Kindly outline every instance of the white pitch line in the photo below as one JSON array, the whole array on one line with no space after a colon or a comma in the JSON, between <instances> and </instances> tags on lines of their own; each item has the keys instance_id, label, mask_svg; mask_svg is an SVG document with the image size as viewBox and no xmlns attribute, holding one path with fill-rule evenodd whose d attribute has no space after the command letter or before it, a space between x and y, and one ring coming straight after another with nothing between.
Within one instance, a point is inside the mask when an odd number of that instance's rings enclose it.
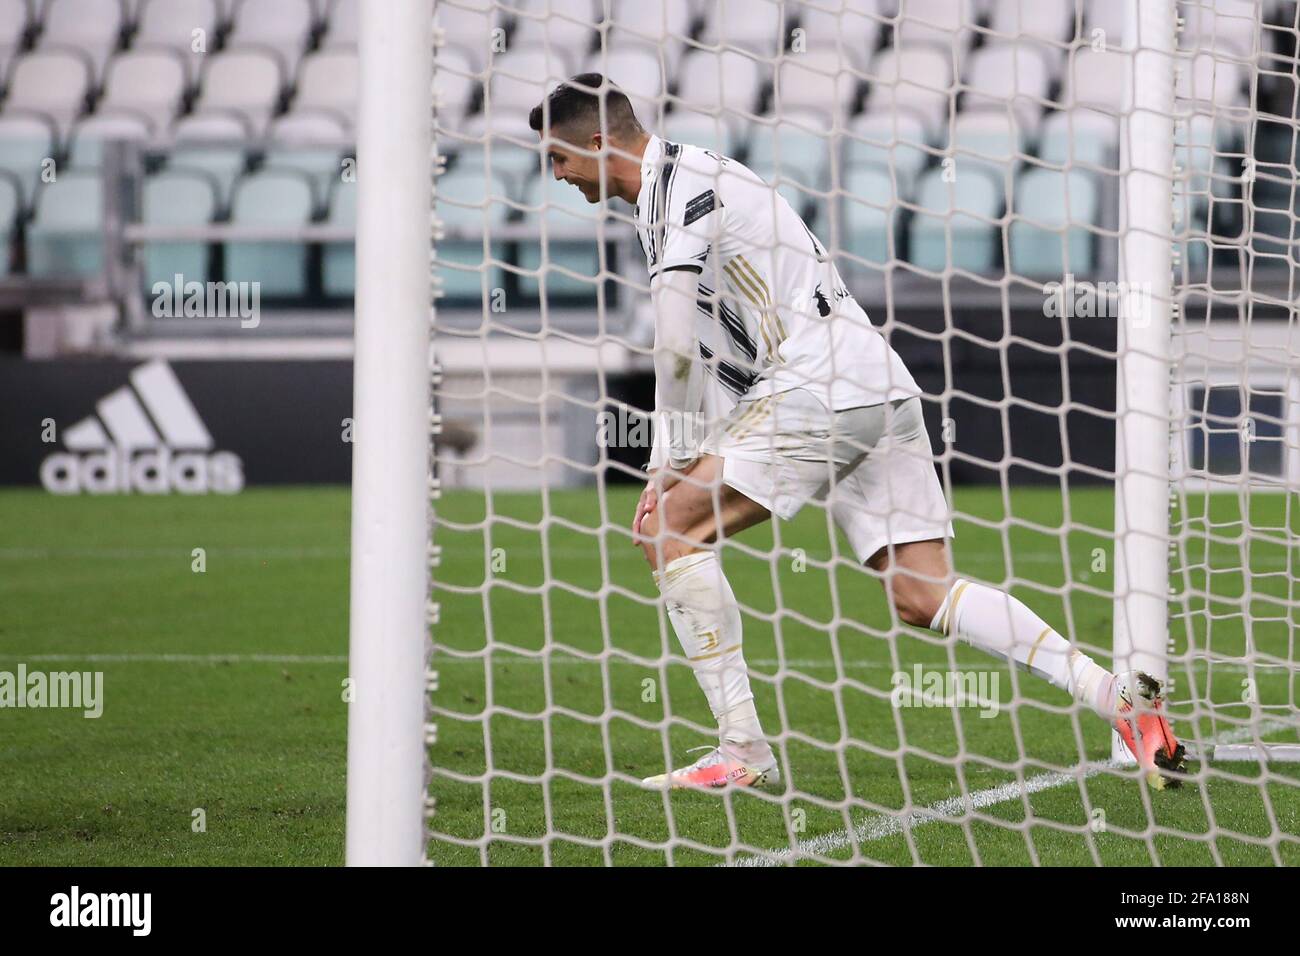
<instances>
[{"instance_id":1,"label":"white pitch line","mask_svg":"<svg viewBox=\"0 0 1300 956\"><path fill-rule=\"evenodd\" d=\"M882 839L938 821L958 823L963 814L1092 777L1106 769L1112 769L1123 765L1113 761L1079 764L1073 771L1044 773L1028 779L1022 784L1014 782L939 801L928 806L893 814L872 814L854 825L852 834L844 829L799 841L795 847L775 848L718 866L763 867L784 865L813 856L824 857L837 850ZM1285 721L1267 721L1257 727L1233 729L1205 742L1211 746L1248 740L1294 726Z\"/></svg>"},{"instance_id":2,"label":"white pitch line","mask_svg":"<svg viewBox=\"0 0 1300 956\"><path fill-rule=\"evenodd\" d=\"M234 653L62 653L32 654L0 653L0 660L40 662L63 662L80 661L106 663L251 664L272 663L315 664L347 664L347 655L317 655ZM837 667L836 661L824 659L789 659L783 660L759 658L747 662L754 668L777 669L783 666L788 670L825 670ZM838 666L846 670L894 670L893 665L887 661L863 659L841 661ZM1213 670L1229 673L1248 673L1251 669L1245 664L1196 661L1191 664L1193 670ZM434 669L455 665L483 664L483 657L463 657L435 656ZM551 667L578 666L599 666L599 662L564 655L549 660ZM507 659L499 658L492 662L499 666L541 666L543 658L518 656ZM1300 670L1300 665L1276 664L1255 664L1255 672L1274 670L1289 672ZM657 667L657 662L645 664L620 658L610 658L610 665ZM922 666L934 669L946 669L946 662L921 662ZM994 662L989 665L990 672L999 672L998 665ZM1175 676L1188 665L1178 664L1175 668ZM667 663L679 665L683 662L674 659ZM965 670L981 670L977 667Z\"/></svg>"},{"instance_id":3,"label":"white pitch line","mask_svg":"<svg viewBox=\"0 0 1300 956\"><path fill-rule=\"evenodd\" d=\"M347 663L347 657L343 655L244 654L171 654L167 653L113 654L63 654L0 655L0 660L10 660L30 662L143 663L226 664L259 663L325 664Z\"/></svg>"}]
</instances>

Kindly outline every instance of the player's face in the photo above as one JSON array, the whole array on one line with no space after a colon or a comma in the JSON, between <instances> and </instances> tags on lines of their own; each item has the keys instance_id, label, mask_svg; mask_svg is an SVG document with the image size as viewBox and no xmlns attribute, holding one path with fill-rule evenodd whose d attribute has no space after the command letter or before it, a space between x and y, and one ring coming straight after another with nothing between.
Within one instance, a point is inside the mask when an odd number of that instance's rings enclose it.
<instances>
[{"instance_id":1,"label":"player's face","mask_svg":"<svg viewBox=\"0 0 1300 956\"><path fill-rule=\"evenodd\" d=\"M599 148L598 142L594 139L585 151L562 142L552 141L548 153L548 158L551 162L555 178L575 186L590 203L599 203L601 198L600 174L600 162L593 152Z\"/></svg>"}]
</instances>

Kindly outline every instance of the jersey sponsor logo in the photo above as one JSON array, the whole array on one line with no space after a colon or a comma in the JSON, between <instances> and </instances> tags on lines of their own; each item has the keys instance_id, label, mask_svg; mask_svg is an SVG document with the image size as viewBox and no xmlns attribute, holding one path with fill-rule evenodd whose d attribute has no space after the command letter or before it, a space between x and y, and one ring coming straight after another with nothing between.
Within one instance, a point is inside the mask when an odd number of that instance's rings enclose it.
<instances>
[{"instance_id":1,"label":"jersey sponsor logo","mask_svg":"<svg viewBox=\"0 0 1300 956\"><path fill-rule=\"evenodd\" d=\"M96 404L96 413L67 428L62 436L66 451L49 454L40 467L40 481L47 491L61 495L131 493L161 494L175 491L188 494L240 492L244 486L243 463L233 452L213 451L215 443L169 364L157 359L131 371L129 384L110 393Z\"/></svg>"},{"instance_id":2,"label":"jersey sponsor logo","mask_svg":"<svg viewBox=\"0 0 1300 956\"><path fill-rule=\"evenodd\" d=\"M844 286L832 287L830 300L822 290L822 286L819 282L814 289L813 296L819 315L823 317L829 316L832 310L832 301L837 303L843 300L852 298L851 292Z\"/></svg>"},{"instance_id":3,"label":"jersey sponsor logo","mask_svg":"<svg viewBox=\"0 0 1300 956\"><path fill-rule=\"evenodd\" d=\"M686 204L683 224L687 226L700 219L717 208L721 208L721 202L717 198L714 191L710 189L693 198Z\"/></svg>"},{"instance_id":4,"label":"jersey sponsor logo","mask_svg":"<svg viewBox=\"0 0 1300 956\"><path fill-rule=\"evenodd\" d=\"M819 315L823 317L829 316L831 311L831 306L825 295L821 289L820 284L814 289L814 295Z\"/></svg>"}]
</instances>

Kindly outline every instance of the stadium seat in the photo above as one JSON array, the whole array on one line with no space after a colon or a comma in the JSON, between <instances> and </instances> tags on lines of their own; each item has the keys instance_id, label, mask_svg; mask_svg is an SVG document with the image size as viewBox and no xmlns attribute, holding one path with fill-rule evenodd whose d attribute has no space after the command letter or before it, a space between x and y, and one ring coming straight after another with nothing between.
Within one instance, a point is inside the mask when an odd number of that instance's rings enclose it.
<instances>
[{"instance_id":1,"label":"stadium seat","mask_svg":"<svg viewBox=\"0 0 1300 956\"><path fill-rule=\"evenodd\" d=\"M272 144L283 144L293 146L322 144L341 147L350 144L351 139L348 126L333 113L308 109L292 111L273 120L269 128L268 138Z\"/></svg>"},{"instance_id":2,"label":"stadium seat","mask_svg":"<svg viewBox=\"0 0 1300 956\"><path fill-rule=\"evenodd\" d=\"M1054 111L1048 114L1041 125L1039 148L1039 157L1046 162L1057 165L1089 164L1107 169L1118 169L1119 118L1115 115L1090 109L1077 109L1068 111Z\"/></svg>"},{"instance_id":3,"label":"stadium seat","mask_svg":"<svg viewBox=\"0 0 1300 956\"><path fill-rule=\"evenodd\" d=\"M814 229L820 228L825 221L825 211L828 201L823 187L807 182L804 173L787 165L777 166L771 163L753 162L745 164L788 203L794 212L802 218L807 226ZM773 215L776 207L772 205Z\"/></svg>"},{"instance_id":4,"label":"stadium seat","mask_svg":"<svg viewBox=\"0 0 1300 956\"><path fill-rule=\"evenodd\" d=\"M885 14L876 0L816 0L816 4L803 4L793 7L788 5L787 12L798 16L798 28L803 31L802 38L808 52L833 51L841 55L846 66L863 73L877 45L885 23Z\"/></svg>"},{"instance_id":5,"label":"stadium seat","mask_svg":"<svg viewBox=\"0 0 1300 956\"><path fill-rule=\"evenodd\" d=\"M493 289L503 287L503 274L499 262L504 258L504 245L498 242L490 243L490 263L485 263L483 238L492 230L505 224L510 207L504 200L508 186L500 177L466 164L438 179L437 214L444 224L445 236L435 247L444 294L448 299L478 303Z\"/></svg>"},{"instance_id":6,"label":"stadium seat","mask_svg":"<svg viewBox=\"0 0 1300 956\"><path fill-rule=\"evenodd\" d=\"M359 41L359 13L361 0L333 0L330 6L326 23L326 30L322 40L322 47L345 46L356 47Z\"/></svg>"},{"instance_id":7,"label":"stadium seat","mask_svg":"<svg viewBox=\"0 0 1300 956\"><path fill-rule=\"evenodd\" d=\"M287 114L274 121L270 128L264 160L265 167L294 170L306 176L312 185L315 207L324 210L332 184L340 179L343 154L351 151L346 132L330 114Z\"/></svg>"},{"instance_id":8,"label":"stadium seat","mask_svg":"<svg viewBox=\"0 0 1300 956\"><path fill-rule=\"evenodd\" d=\"M1224 130L1231 129L1230 124L1220 121L1218 117L1204 114L1194 114L1174 126L1175 146L1175 164L1188 173L1186 190L1194 194L1207 194L1211 186L1210 178L1216 164L1216 126Z\"/></svg>"},{"instance_id":9,"label":"stadium seat","mask_svg":"<svg viewBox=\"0 0 1300 956\"><path fill-rule=\"evenodd\" d=\"M322 282L325 295L335 297L352 297L355 292L355 242L339 242L325 244L322 255ZM332 226L356 228L357 184L339 181L335 185L330 194L327 221Z\"/></svg>"},{"instance_id":10,"label":"stadium seat","mask_svg":"<svg viewBox=\"0 0 1300 956\"><path fill-rule=\"evenodd\" d=\"M975 10L970 0L900 0L893 45L903 50L917 50L929 48L941 53L951 63L955 60L959 70L975 38L973 27L976 22Z\"/></svg>"},{"instance_id":11,"label":"stadium seat","mask_svg":"<svg viewBox=\"0 0 1300 956\"><path fill-rule=\"evenodd\" d=\"M1186 20L1179 47L1189 50L1210 50L1249 59L1257 53L1259 43L1264 42L1258 35L1259 8L1255 0L1210 0L1210 2L1181 4L1179 13Z\"/></svg>"},{"instance_id":12,"label":"stadium seat","mask_svg":"<svg viewBox=\"0 0 1300 956\"><path fill-rule=\"evenodd\" d=\"M19 50L30 27L28 16L28 8L26 0L0 0L0 86L8 74L8 68Z\"/></svg>"},{"instance_id":13,"label":"stadium seat","mask_svg":"<svg viewBox=\"0 0 1300 956\"><path fill-rule=\"evenodd\" d=\"M252 136L261 136L272 114L277 108L283 83L280 69L275 58L266 52L254 49L228 49L211 55L205 64L196 111L225 111L238 116L246 123Z\"/></svg>"},{"instance_id":14,"label":"stadium seat","mask_svg":"<svg viewBox=\"0 0 1300 956\"><path fill-rule=\"evenodd\" d=\"M716 0L702 8L706 14L700 42L707 46L746 51L764 58L774 58L786 49L788 38L785 25L785 4L780 0Z\"/></svg>"},{"instance_id":15,"label":"stadium seat","mask_svg":"<svg viewBox=\"0 0 1300 956\"><path fill-rule=\"evenodd\" d=\"M359 76L359 63L355 49L334 48L313 53L304 58L301 65L296 96L293 103L294 110L319 110L331 112L351 126L356 123Z\"/></svg>"},{"instance_id":16,"label":"stadium seat","mask_svg":"<svg viewBox=\"0 0 1300 956\"><path fill-rule=\"evenodd\" d=\"M607 34L611 50L622 44L663 46L665 54L675 59L679 55L682 41L689 36L695 17L694 8L690 0L613 0Z\"/></svg>"},{"instance_id":17,"label":"stadium seat","mask_svg":"<svg viewBox=\"0 0 1300 956\"><path fill-rule=\"evenodd\" d=\"M481 83L471 58L465 51L445 45L435 52L435 70L434 83L440 99L438 114L439 125L455 126L475 107L480 96Z\"/></svg>"},{"instance_id":18,"label":"stadium seat","mask_svg":"<svg viewBox=\"0 0 1300 956\"><path fill-rule=\"evenodd\" d=\"M67 171L58 176L56 181L44 184L37 198L34 217L27 231L28 275L41 278L62 277L86 278L100 274L103 266L103 217L101 180L98 174Z\"/></svg>"},{"instance_id":19,"label":"stadium seat","mask_svg":"<svg viewBox=\"0 0 1300 956\"><path fill-rule=\"evenodd\" d=\"M1222 108L1235 106L1242 107L1243 114L1248 103L1243 83L1245 72L1240 65L1210 51L1202 51L1191 56L1191 62L1181 64L1176 87L1176 95L1183 100L1193 101Z\"/></svg>"},{"instance_id":20,"label":"stadium seat","mask_svg":"<svg viewBox=\"0 0 1300 956\"><path fill-rule=\"evenodd\" d=\"M107 68L104 89L98 108L121 112L131 112L146 120L152 130L164 130L169 127L181 104L186 86L184 61L171 50L137 51L124 52L113 58Z\"/></svg>"},{"instance_id":21,"label":"stadium seat","mask_svg":"<svg viewBox=\"0 0 1300 956\"><path fill-rule=\"evenodd\" d=\"M844 200L843 204L844 246L847 252L874 265L883 265L898 258L896 246L897 199L893 180L888 169L875 165L847 167L843 177Z\"/></svg>"},{"instance_id":22,"label":"stadium seat","mask_svg":"<svg viewBox=\"0 0 1300 956\"><path fill-rule=\"evenodd\" d=\"M925 123L928 137L933 138L947 118L952 97L952 70L951 57L937 48L922 46L908 49L891 48L881 51L874 59L869 69L870 89L867 105L867 112L912 114Z\"/></svg>"},{"instance_id":23,"label":"stadium seat","mask_svg":"<svg viewBox=\"0 0 1300 956\"><path fill-rule=\"evenodd\" d=\"M779 122L771 123L757 122L751 125L746 165L770 181L770 174L779 172L782 178L791 180L813 189L823 189L827 180L832 151L831 141L827 135L815 131L820 128L814 116L795 114L781 117Z\"/></svg>"},{"instance_id":24,"label":"stadium seat","mask_svg":"<svg viewBox=\"0 0 1300 956\"><path fill-rule=\"evenodd\" d=\"M43 25L39 42L40 48L54 47L75 49L84 53L92 65L94 78L101 77L104 65L118 45L124 25L123 8L120 0L48 0L44 10Z\"/></svg>"},{"instance_id":25,"label":"stadium seat","mask_svg":"<svg viewBox=\"0 0 1300 956\"><path fill-rule=\"evenodd\" d=\"M1048 55L1036 45L1020 42L990 44L972 53L967 62L963 109L1012 109L1025 130L1034 128L1047 105L1051 79Z\"/></svg>"},{"instance_id":26,"label":"stadium seat","mask_svg":"<svg viewBox=\"0 0 1300 956\"><path fill-rule=\"evenodd\" d=\"M1102 30L1101 38L1110 50L1124 50L1125 11L1129 4L1129 0L1089 0L1082 7L1081 11L1084 15L1084 32L1078 39L1090 43L1094 40L1094 31Z\"/></svg>"},{"instance_id":27,"label":"stadium seat","mask_svg":"<svg viewBox=\"0 0 1300 956\"><path fill-rule=\"evenodd\" d=\"M511 46L532 45L543 45L557 51L563 51L576 61L583 59L587 53L599 45L600 33L596 26L599 21L601 5L589 0L516 0L510 6L518 12L510 42Z\"/></svg>"},{"instance_id":28,"label":"stadium seat","mask_svg":"<svg viewBox=\"0 0 1300 956\"><path fill-rule=\"evenodd\" d=\"M994 110L961 112L954 121L949 153L955 159L958 173L966 169L981 168L988 175L1000 177L1017 166L1026 150L1019 126L1006 112Z\"/></svg>"},{"instance_id":29,"label":"stadium seat","mask_svg":"<svg viewBox=\"0 0 1300 956\"><path fill-rule=\"evenodd\" d=\"M147 225L190 226L200 227L213 222L217 211L217 198L214 184L204 175L193 172L167 170L147 177L143 182L141 204L142 222ZM177 275L183 276L183 282L195 281L205 283L209 281L209 245L200 241L167 241L146 243L143 250L144 267L143 286L147 292L158 282L173 284Z\"/></svg>"},{"instance_id":30,"label":"stadium seat","mask_svg":"<svg viewBox=\"0 0 1300 956\"><path fill-rule=\"evenodd\" d=\"M910 231L910 261L921 268L942 273L947 268L974 273L987 273L993 269L1000 246L997 237L997 218L1003 203L1004 186L1001 182L975 171L960 173L945 182L945 169L935 168L924 174L919 182L916 203L920 210L914 216Z\"/></svg>"},{"instance_id":31,"label":"stadium seat","mask_svg":"<svg viewBox=\"0 0 1300 956\"><path fill-rule=\"evenodd\" d=\"M1096 182L1091 174L1080 170L1065 172L1035 168L1018 177L1015 205L1016 216L1010 227L1010 269L1018 275L1035 276L1089 275L1095 268L1095 235L1084 227L1096 224L1099 208Z\"/></svg>"},{"instance_id":32,"label":"stadium seat","mask_svg":"<svg viewBox=\"0 0 1300 956\"><path fill-rule=\"evenodd\" d=\"M215 50L220 19L220 9L216 0L142 0L137 29L133 42L134 49L141 50L163 47L171 50L181 57L186 69L186 83L191 84L198 78L202 61L209 51Z\"/></svg>"},{"instance_id":33,"label":"stadium seat","mask_svg":"<svg viewBox=\"0 0 1300 956\"><path fill-rule=\"evenodd\" d=\"M20 187L12 176L0 172L0 281L11 273L18 221L22 210L22 199Z\"/></svg>"},{"instance_id":34,"label":"stadium seat","mask_svg":"<svg viewBox=\"0 0 1300 956\"><path fill-rule=\"evenodd\" d=\"M992 4L991 19L991 29L1000 36L998 40L1027 40L1056 44L1067 42L1072 38L1075 12L1075 0L1004 0Z\"/></svg>"},{"instance_id":35,"label":"stadium seat","mask_svg":"<svg viewBox=\"0 0 1300 956\"><path fill-rule=\"evenodd\" d=\"M725 115L714 116L683 109L678 109L668 114L664 121L660 134L669 141L685 143L711 149L725 156L735 156L743 139L737 131L735 122Z\"/></svg>"},{"instance_id":36,"label":"stadium seat","mask_svg":"<svg viewBox=\"0 0 1300 956\"><path fill-rule=\"evenodd\" d=\"M903 196L909 196L921 171L930 161L930 154L924 148L930 142L925 125L917 116L905 113L866 113L854 118L842 142L845 166L860 166L873 165L893 170Z\"/></svg>"},{"instance_id":37,"label":"stadium seat","mask_svg":"<svg viewBox=\"0 0 1300 956\"><path fill-rule=\"evenodd\" d=\"M39 116L16 114L0 114L0 172L12 174L20 191L20 200L23 208L30 208L40 179L44 163L53 156L56 143L56 130L50 121Z\"/></svg>"},{"instance_id":38,"label":"stadium seat","mask_svg":"<svg viewBox=\"0 0 1300 956\"><path fill-rule=\"evenodd\" d=\"M590 54L584 66L585 71L602 73L626 94L643 125L656 125L661 109L667 109L667 93L668 85L659 53L654 47L623 45L605 52L597 51Z\"/></svg>"},{"instance_id":39,"label":"stadium seat","mask_svg":"<svg viewBox=\"0 0 1300 956\"><path fill-rule=\"evenodd\" d=\"M537 177L528 185L525 200L528 210L527 221L541 233L543 243L521 243L519 264L522 269L536 271L545 266L541 276L522 274L519 279L521 291L528 297L541 295L543 278L547 297L596 300L601 257L595 238L603 212L602 207L590 204L575 187L547 175Z\"/></svg>"},{"instance_id":40,"label":"stadium seat","mask_svg":"<svg viewBox=\"0 0 1300 956\"><path fill-rule=\"evenodd\" d=\"M1063 80L1064 104L1068 109L1083 106L1117 115L1131 111L1131 105L1127 98L1130 94L1126 87L1126 75L1133 73L1133 57L1113 49L1095 50L1087 46L1074 49Z\"/></svg>"},{"instance_id":41,"label":"stadium seat","mask_svg":"<svg viewBox=\"0 0 1300 956\"><path fill-rule=\"evenodd\" d=\"M435 7L435 23L442 28L446 43L465 49L474 62L476 72L485 72L493 57L495 38L503 35L493 31L505 29L505 22L500 5L491 0L458 0L457 4L441 3Z\"/></svg>"},{"instance_id":42,"label":"stadium seat","mask_svg":"<svg viewBox=\"0 0 1300 956\"><path fill-rule=\"evenodd\" d=\"M554 51L541 46L515 47L493 58L487 81L487 103L490 108L500 111L519 112L526 120L528 112L543 100L549 90L558 83L572 75L570 65Z\"/></svg>"},{"instance_id":43,"label":"stadium seat","mask_svg":"<svg viewBox=\"0 0 1300 956\"><path fill-rule=\"evenodd\" d=\"M91 68L89 59L81 52L69 50L46 50L28 53L19 57L12 69L4 107L6 112L35 112L48 117L58 128L61 135L66 134L72 123L84 110L91 85Z\"/></svg>"},{"instance_id":44,"label":"stadium seat","mask_svg":"<svg viewBox=\"0 0 1300 956\"><path fill-rule=\"evenodd\" d=\"M829 116L850 114L855 104L858 82L847 61L837 51L808 51L797 56L783 58L777 71L773 99L773 112L780 114L799 110L818 109Z\"/></svg>"},{"instance_id":45,"label":"stadium seat","mask_svg":"<svg viewBox=\"0 0 1300 956\"><path fill-rule=\"evenodd\" d=\"M239 0L234 11L233 25L227 42L236 46L259 46L274 52L279 59L284 76L293 76L314 30L315 13L309 0Z\"/></svg>"},{"instance_id":46,"label":"stadium seat","mask_svg":"<svg viewBox=\"0 0 1300 956\"><path fill-rule=\"evenodd\" d=\"M237 225L279 227L301 227L311 222L314 201L311 185L305 176L282 170L264 170L246 176L236 183L231 206L231 223ZM300 241L251 241L225 243L225 277L227 281L259 282L262 298L301 297L307 292L307 245Z\"/></svg>"},{"instance_id":47,"label":"stadium seat","mask_svg":"<svg viewBox=\"0 0 1300 956\"><path fill-rule=\"evenodd\" d=\"M695 50L684 57L679 73L677 96L685 106L701 111L711 111L721 109L740 114L736 119L742 119L757 112L765 74L770 75L771 67L741 53L733 51L715 52L704 50Z\"/></svg>"},{"instance_id":48,"label":"stadium seat","mask_svg":"<svg viewBox=\"0 0 1300 956\"><path fill-rule=\"evenodd\" d=\"M481 170L488 167L507 184L509 196L517 199L522 196L522 184L540 171L550 176L550 167L540 150L538 135L526 126L526 118L516 112L506 111L501 117L476 115L465 123L457 136L443 136L440 130L439 148L457 154L456 167L461 168L469 166Z\"/></svg>"},{"instance_id":49,"label":"stadium seat","mask_svg":"<svg viewBox=\"0 0 1300 956\"><path fill-rule=\"evenodd\" d=\"M103 144L108 141L120 141L143 144L150 140L151 130L143 119L133 114L116 114L102 111L76 124L72 135L68 161L73 168L82 169L99 168L103 161Z\"/></svg>"},{"instance_id":50,"label":"stadium seat","mask_svg":"<svg viewBox=\"0 0 1300 956\"><path fill-rule=\"evenodd\" d=\"M200 170L209 175L216 186L218 202L224 210L229 204L234 184L247 165L246 136L242 122L230 114L199 114L185 116L177 122L173 135L174 145L167 155L168 168Z\"/></svg>"}]
</instances>

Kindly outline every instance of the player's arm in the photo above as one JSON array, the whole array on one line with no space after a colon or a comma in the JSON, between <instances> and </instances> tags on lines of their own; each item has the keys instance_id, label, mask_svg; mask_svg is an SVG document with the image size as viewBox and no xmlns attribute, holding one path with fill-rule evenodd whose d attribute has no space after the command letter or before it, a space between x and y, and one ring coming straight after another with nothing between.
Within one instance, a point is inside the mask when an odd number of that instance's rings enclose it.
<instances>
[{"instance_id":1,"label":"player's arm","mask_svg":"<svg viewBox=\"0 0 1300 956\"><path fill-rule=\"evenodd\" d=\"M651 478L639 500L633 523L634 536L639 534L642 519L657 508L659 496L679 480L681 469L687 468L698 456L698 434L687 424L694 422L701 408L705 381L705 371L701 363L695 319L695 305L698 293L698 273L689 268L662 270L651 279L651 294L655 315L655 354L656 390L654 439L648 468Z\"/></svg>"},{"instance_id":2,"label":"player's arm","mask_svg":"<svg viewBox=\"0 0 1300 956\"><path fill-rule=\"evenodd\" d=\"M698 292L698 271L688 268L662 270L652 278L650 287L655 316L655 342L654 361L656 381L655 450L661 457L657 462L652 451L651 469L666 466L676 471L683 470L698 457L700 436L694 426L701 408L706 373L700 356L695 317Z\"/></svg>"}]
</instances>

